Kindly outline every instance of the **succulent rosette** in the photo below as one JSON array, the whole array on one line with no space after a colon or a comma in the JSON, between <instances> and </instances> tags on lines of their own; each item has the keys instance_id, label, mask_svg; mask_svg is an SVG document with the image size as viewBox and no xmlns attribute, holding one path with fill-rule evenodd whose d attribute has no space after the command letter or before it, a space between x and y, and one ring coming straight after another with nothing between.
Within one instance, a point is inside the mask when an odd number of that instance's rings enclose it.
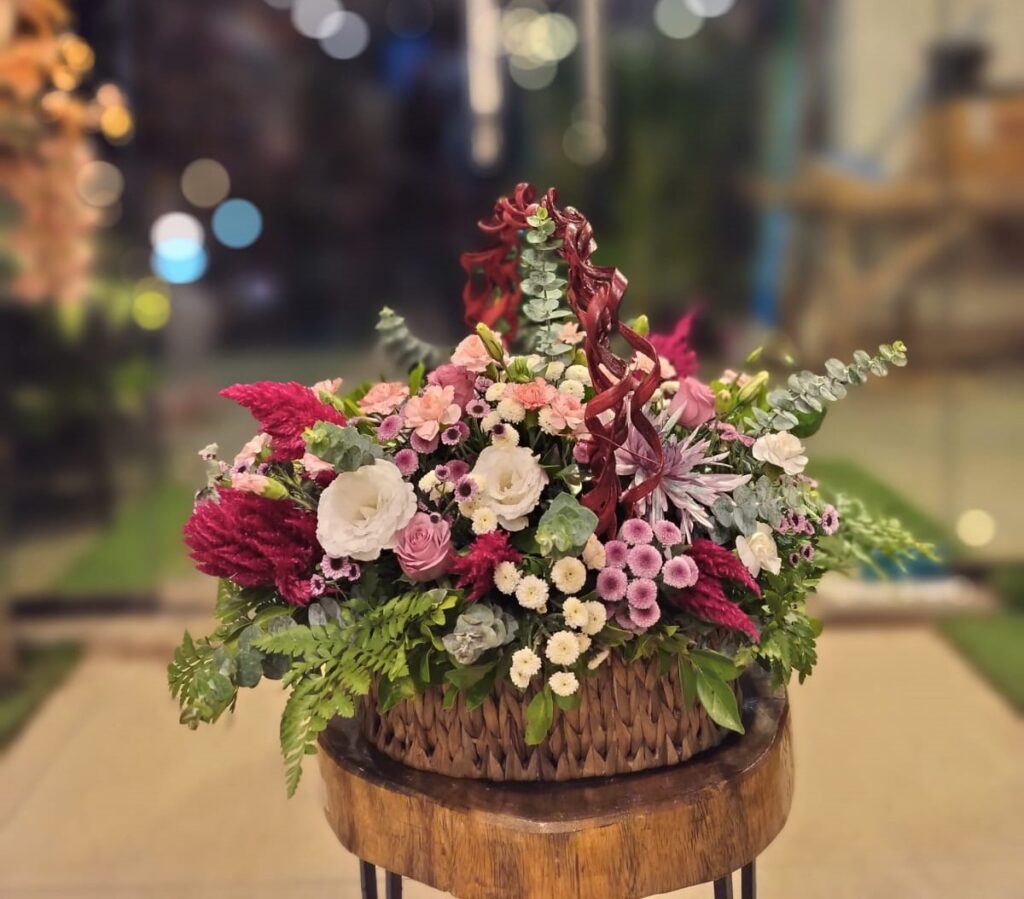
<instances>
[{"instance_id":1,"label":"succulent rosette","mask_svg":"<svg viewBox=\"0 0 1024 899\"><path fill-rule=\"evenodd\" d=\"M303 758L330 716L353 714L372 688L383 709L434 686L479 697L498 677L547 700L528 709L573 708L581 683L617 652L627 661L655 656L677 666L695 701L715 695L706 712L723 727L743 730L732 691L717 689L751 665L764 666L779 684L812 671L818 624L805 613L805 598L825 572L885 555L898 560L928 550L893 522L874 523L856 500L830 494L807 475L804 440L820 426L826 406L866 379L906 363L905 347L898 342L845 363L830 359L823 374L795 373L774 389L768 371L728 372L705 383L697 377L688 315L667 336L649 335L643 316L629 324L619 317L627 280L616 270L594 266L591 228L582 214L522 185L482 225L491 246L462 258L470 279L463 297L471 332L446 353L415 339L390 309L382 320L388 345L399 358L430 357L435 365L415 364L403 377L342 391L341 382L235 385L222 393L250 409L260 428L231 464L219 460L213 444L201 451L209 475L184 534L196 566L220 580L217 612L222 624L208 639L186 637L169 671L185 724L213 721L235 704L239 688L277 677L291 690L281 737L293 791ZM544 722L532 721L530 740L544 739Z\"/></svg>"}]
</instances>

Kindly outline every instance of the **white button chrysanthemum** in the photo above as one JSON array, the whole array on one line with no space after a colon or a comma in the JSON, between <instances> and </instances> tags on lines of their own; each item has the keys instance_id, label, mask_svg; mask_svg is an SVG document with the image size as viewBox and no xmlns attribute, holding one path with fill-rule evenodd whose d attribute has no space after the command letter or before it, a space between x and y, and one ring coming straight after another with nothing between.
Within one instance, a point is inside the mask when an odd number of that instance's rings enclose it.
<instances>
[{"instance_id":1,"label":"white button chrysanthemum","mask_svg":"<svg viewBox=\"0 0 1024 899\"><path fill-rule=\"evenodd\" d=\"M591 376L588 368L583 365L571 365L566 370L564 374L565 379L579 382L585 385L591 385Z\"/></svg>"},{"instance_id":2,"label":"white button chrysanthemum","mask_svg":"<svg viewBox=\"0 0 1024 899\"><path fill-rule=\"evenodd\" d=\"M420 478L417 485L420 491L428 495L438 484L438 477L433 471L429 471Z\"/></svg>"},{"instance_id":3,"label":"white button chrysanthemum","mask_svg":"<svg viewBox=\"0 0 1024 899\"><path fill-rule=\"evenodd\" d=\"M516 599L522 607L533 610L543 609L546 605L549 593L548 584L540 578L533 575L528 575L521 578L515 590Z\"/></svg>"},{"instance_id":4,"label":"white button chrysanthemum","mask_svg":"<svg viewBox=\"0 0 1024 899\"><path fill-rule=\"evenodd\" d=\"M573 596L566 599L563 604L563 616L567 626L576 629L582 629L588 624L589 618L586 606L578 597Z\"/></svg>"},{"instance_id":5,"label":"white button chrysanthemum","mask_svg":"<svg viewBox=\"0 0 1024 899\"><path fill-rule=\"evenodd\" d=\"M545 654L550 661L555 664L568 666L576 662L580 654L579 644L574 633L570 631L560 631L550 637L545 648Z\"/></svg>"},{"instance_id":6,"label":"white button chrysanthemum","mask_svg":"<svg viewBox=\"0 0 1024 899\"><path fill-rule=\"evenodd\" d=\"M475 509L471 518L471 526L474 533L478 535L483 535L493 532L498 526L498 522L496 514L488 507L481 506Z\"/></svg>"},{"instance_id":7,"label":"white button chrysanthemum","mask_svg":"<svg viewBox=\"0 0 1024 899\"><path fill-rule=\"evenodd\" d=\"M521 580L521 575L513 562L509 561L503 561L496 566L494 572L494 582L497 589L502 593L508 595L512 595L515 591Z\"/></svg>"},{"instance_id":8,"label":"white button chrysanthemum","mask_svg":"<svg viewBox=\"0 0 1024 899\"><path fill-rule=\"evenodd\" d=\"M575 594L582 589L586 581L586 568L580 560L572 557L567 557L558 560L553 566L551 574L552 580L559 591L566 594Z\"/></svg>"},{"instance_id":9,"label":"white button chrysanthemum","mask_svg":"<svg viewBox=\"0 0 1024 899\"><path fill-rule=\"evenodd\" d=\"M587 567L593 570L602 570L606 565L606 554L604 546L593 533L591 534L584 547L582 553L582 558Z\"/></svg>"},{"instance_id":10,"label":"white button chrysanthemum","mask_svg":"<svg viewBox=\"0 0 1024 899\"><path fill-rule=\"evenodd\" d=\"M542 407L538 413L538 425L545 433L554 435L559 433L560 429L555 426L553 410L548 407Z\"/></svg>"},{"instance_id":11,"label":"white button chrysanthemum","mask_svg":"<svg viewBox=\"0 0 1024 899\"><path fill-rule=\"evenodd\" d=\"M574 695L579 688L579 682L575 674L571 672L557 672L549 678L549 686L554 693L559 696L566 697Z\"/></svg>"},{"instance_id":12,"label":"white button chrysanthemum","mask_svg":"<svg viewBox=\"0 0 1024 899\"><path fill-rule=\"evenodd\" d=\"M603 603L595 601L589 601L584 604L588 618L586 625L582 629L584 633L590 636L595 636L603 629L607 621L607 610Z\"/></svg>"},{"instance_id":13,"label":"white button chrysanthemum","mask_svg":"<svg viewBox=\"0 0 1024 899\"><path fill-rule=\"evenodd\" d=\"M506 396L499 401L496 410L497 413L502 420L513 423L517 423L522 422L525 417L525 407L516 400Z\"/></svg>"},{"instance_id":14,"label":"white button chrysanthemum","mask_svg":"<svg viewBox=\"0 0 1024 899\"><path fill-rule=\"evenodd\" d=\"M579 633L576 636L579 649L581 655L589 649L592 643L592 638L585 634Z\"/></svg>"},{"instance_id":15,"label":"white button chrysanthemum","mask_svg":"<svg viewBox=\"0 0 1024 899\"><path fill-rule=\"evenodd\" d=\"M610 654L610 650L606 648L600 652L589 661L587 666L589 670L595 670L606 661Z\"/></svg>"},{"instance_id":16,"label":"white button chrysanthemum","mask_svg":"<svg viewBox=\"0 0 1024 899\"><path fill-rule=\"evenodd\" d=\"M485 398L490 402L495 402L500 400L507 387L507 384L500 382L495 382L488 387L485 393Z\"/></svg>"},{"instance_id":17,"label":"white button chrysanthemum","mask_svg":"<svg viewBox=\"0 0 1024 899\"><path fill-rule=\"evenodd\" d=\"M520 442L520 434L514 427L508 425L499 433L492 433L491 438L492 445L503 447L517 447Z\"/></svg>"},{"instance_id":18,"label":"white button chrysanthemum","mask_svg":"<svg viewBox=\"0 0 1024 899\"><path fill-rule=\"evenodd\" d=\"M513 669L518 669L529 676L537 674L541 670L542 661L539 655L531 649L525 647L513 653L511 662Z\"/></svg>"},{"instance_id":19,"label":"white button chrysanthemum","mask_svg":"<svg viewBox=\"0 0 1024 899\"><path fill-rule=\"evenodd\" d=\"M546 367L544 376L547 381L558 381L562 376L565 370L565 363L558 361L551 361Z\"/></svg>"},{"instance_id":20,"label":"white button chrysanthemum","mask_svg":"<svg viewBox=\"0 0 1024 899\"><path fill-rule=\"evenodd\" d=\"M480 421L480 426L483 431L487 432L502 421L501 416L496 411L492 411L483 417Z\"/></svg>"},{"instance_id":21,"label":"white button chrysanthemum","mask_svg":"<svg viewBox=\"0 0 1024 899\"><path fill-rule=\"evenodd\" d=\"M560 393L582 400L585 394L585 385L579 381L573 380L565 380L557 387Z\"/></svg>"}]
</instances>

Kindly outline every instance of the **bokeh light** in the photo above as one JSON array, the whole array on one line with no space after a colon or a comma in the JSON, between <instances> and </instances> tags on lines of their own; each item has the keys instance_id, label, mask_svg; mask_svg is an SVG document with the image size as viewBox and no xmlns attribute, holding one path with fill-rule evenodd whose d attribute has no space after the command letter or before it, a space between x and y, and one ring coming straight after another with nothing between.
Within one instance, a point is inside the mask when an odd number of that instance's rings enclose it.
<instances>
[{"instance_id":1,"label":"bokeh light","mask_svg":"<svg viewBox=\"0 0 1024 899\"><path fill-rule=\"evenodd\" d=\"M204 242L205 234L202 224L192 215L181 212L171 212L157 217L150 230L150 242L155 250L159 250L161 244L174 240L188 240L201 246Z\"/></svg>"},{"instance_id":2,"label":"bokeh light","mask_svg":"<svg viewBox=\"0 0 1024 899\"><path fill-rule=\"evenodd\" d=\"M385 15L388 26L396 36L406 39L414 39L420 37L428 32L433 22L433 9L429 0L391 0L387 7Z\"/></svg>"},{"instance_id":3,"label":"bokeh light","mask_svg":"<svg viewBox=\"0 0 1024 899\"><path fill-rule=\"evenodd\" d=\"M342 10L341 4L336 0L294 0L291 9L291 17L294 26L299 33L307 37L321 39L329 36L339 29Z\"/></svg>"},{"instance_id":4,"label":"bokeh light","mask_svg":"<svg viewBox=\"0 0 1024 899\"><path fill-rule=\"evenodd\" d=\"M81 166L76 175L76 188L83 201L92 206L102 208L117 203L123 193L124 181L120 170L109 162L101 161L92 161Z\"/></svg>"},{"instance_id":5,"label":"bokeh light","mask_svg":"<svg viewBox=\"0 0 1024 899\"><path fill-rule=\"evenodd\" d=\"M80 75L68 67L63 65L58 65L53 67L50 74L51 80L54 86L59 90L67 92L73 91L78 85Z\"/></svg>"},{"instance_id":6,"label":"bokeh light","mask_svg":"<svg viewBox=\"0 0 1024 899\"><path fill-rule=\"evenodd\" d=\"M704 18L694 13L683 0L658 0L654 13L654 20L657 27L665 36L675 39L685 39L696 35L701 29L704 23Z\"/></svg>"},{"instance_id":7,"label":"bokeh light","mask_svg":"<svg viewBox=\"0 0 1024 899\"><path fill-rule=\"evenodd\" d=\"M262 230L262 217L257 207L248 200L236 198L224 202L215 210L212 221L212 230L217 239L226 246L233 248L245 248L257 240Z\"/></svg>"},{"instance_id":8,"label":"bokeh light","mask_svg":"<svg viewBox=\"0 0 1024 899\"><path fill-rule=\"evenodd\" d=\"M88 71L93 67L95 60L95 54L90 45L76 35L68 34L61 39L60 49L62 57L69 68L80 73Z\"/></svg>"},{"instance_id":9,"label":"bokeh light","mask_svg":"<svg viewBox=\"0 0 1024 899\"><path fill-rule=\"evenodd\" d=\"M502 15L502 41L506 51L521 69L536 66L543 66L558 62L570 55L578 44L578 31L574 22L566 16L559 13L545 13L531 6L513 6Z\"/></svg>"},{"instance_id":10,"label":"bokeh light","mask_svg":"<svg viewBox=\"0 0 1024 899\"><path fill-rule=\"evenodd\" d=\"M567 128L563 137L563 151L569 160L579 165L585 166L594 164L605 155L607 148L607 140L603 129L594 124L585 122L576 122Z\"/></svg>"},{"instance_id":11,"label":"bokeh light","mask_svg":"<svg viewBox=\"0 0 1024 899\"><path fill-rule=\"evenodd\" d=\"M959 517L956 524L956 531L959 538L965 545L973 547L981 547L991 543L996 534L996 523L994 517L988 512L982 509L970 509L963 512Z\"/></svg>"},{"instance_id":12,"label":"bokeh light","mask_svg":"<svg viewBox=\"0 0 1024 899\"><path fill-rule=\"evenodd\" d=\"M510 77L518 86L528 90L540 90L549 86L554 80L557 74L557 65L553 63L538 65L529 64L523 65L519 57L513 57L509 62Z\"/></svg>"},{"instance_id":13,"label":"bokeh light","mask_svg":"<svg viewBox=\"0 0 1024 899\"><path fill-rule=\"evenodd\" d=\"M203 208L213 207L224 200L230 191L230 177L224 166L214 159L202 158L194 161L185 168L181 180L181 190L186 199L195 206Z\"/></svg>"},{"instance_id":14,"label":"bokeh light","mask_svg":"<svg viewBox=\"0 0 1024 899\"><path fill-rule=\"evenodd\" d=\"M113 143L122 143L130 138L133 128L133 121L130 111L124 105L112 105L102 111L100 118L100 127L105 137Z\"/></svg>"},{"instance_id":15,"label":"bokeh light","mask_svg":"<svg viewBox=\"0 0 1024 899\"><path fill-rule=\"evenodd\" d=\"M132 301L131 314L134 321L139 327L145 330L157 330L165 326L170 319L171 311L171 305L169 297L163 292L155 289L147 289L136 294Z\"/></svg>"},{"instance_id":16,"label":"bokeh light","mask_svg":"<svg viewBox=\"0 0 1024 899\"><path fill-rule=\"evenodd\" d=\"M266 3L273 8L282 10L290 8L292 4L292 0L265 0Z\"/></svg>"},{"instance_id":17,"label":"bokeh light","mask_svg":"<svg viewBox=\"0 0 1024 899\"><path fill-rule=\"evenodd\" d=\"M189 238L174 238L160 243L155 247L150 262L153 272L168 283L183 284L194 282L205 274L208 264L208 256L202 245Z\"/></svg>"},{"instance_id":18,"label":"bokeh light","mask_svg":"<svg viewBox=\"0 0 1024 899\"><path fill-rule=\"evenodd\" d=\"M713 18L726 14L734 5L736 0L685 0L686 6L696 15L703 18Z\"/></svg>"},{"instance_id":19,"label":"bokeh light","mask_svg":"<svg viewBox=\"0 0 1024 899\"><path fill-rule=\"evenodd\" d=\"M325 53L333 58L345 60L354 58L361 54L369 43L370 31L368 24L363 17L355 13L345 11L338 14L340 26L330 34L320 39L320 44Z\"/></svg>"}]
</instances>

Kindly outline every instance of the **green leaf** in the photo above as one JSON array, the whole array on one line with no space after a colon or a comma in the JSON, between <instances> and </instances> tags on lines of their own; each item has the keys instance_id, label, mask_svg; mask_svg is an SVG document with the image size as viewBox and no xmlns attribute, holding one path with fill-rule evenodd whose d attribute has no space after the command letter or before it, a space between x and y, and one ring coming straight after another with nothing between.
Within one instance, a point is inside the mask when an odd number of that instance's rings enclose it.
<instances>
[{"instance_id":1,"label":"green leaf","mask_svg":"<svg viewBox=\"0 0 1024 899\"><path fill-rule=\"evenodd\" d=\"M527 745L536 745L542 742L548 736L553 719L554 706L553 695L550 687L546 687L536 694L527 707L527 725L525 738Z\"/></svg>"},{"instance_id":2,"label":"green leaf","mask_svg":"<svg viewBox=\"0 0 1024 899\"><path fill-rule=\"evenodd\" d=\"M677 654L678 671L682 694L685 707L688 711L693 709L697 696L697 682L696 673L693 666L684 654Z\"/></svg>"},{"instance_id":3,"label":"green leaf","mask_svg":"<svg viewBox=\"0 0 1024 899\"><path fill-rule=\"evenodd\" d=\"M690 658L698 668L722 680L727 681L734 680L741 672L730 657L716 651L704 649L695 649L690 652Z\"/></svg>"},{"instance_id":4,"label":"green leaf","mask_svg":"<svg viewBox=\"0 0 1024 899\"><path fill-rule=\"evenodd\" d=\"M408 384L410 395L415 395L421 388L424 380L426 368L424 362L420 361L410 372L408 378Z\"/></svg>"},{"instance_id":5,"label":"green leaf","mask_svg":"<svg viewBox=\"0 0 1024 899\"><path fill-rule=\"evenodd\" d=\"M543 555L549 555L555 552L564 555L574 554L582 550L588 539L594 532L598 522L598 517L593 511L581 505L575 497L568 493L559 493L544 512L538 524L536 532L536 541Z\"/></svg>"},{"instance_id":6,"label":"green leaf","mask_svg":"<svg viewBox=\"0 0 1024 899\"><path fill-rule=\"evenodd\" d=\"M237 656L235 680L238 686L250 688L257 686L263 676L263 654L257 650L251 649L247 650L240 650Z\"/></svg>"},{"instance_id":7,"label":"green leaf","mask_svg":"<svg viewBox=\"0 0 1024 899\"><path fill-rule=\"evenodd\" d=\"M492 662L464 667L453 668L446 673L445 679L459 689L465 690L478 682L494 669L496 662Z\"/></svg>"},{"instance_id":8,"label":"green leaf","mask_svg":"<svg viewBox=\"0 0 1024 899\"><path fill-rule=\"evenodd\" d=\"M383 451L377 443L351 426L340 426L331 422L321 421L306 430L304 435L307 451L330 464L339 472L353 471L383 456Z\"/></svg>"},{"instance_id":9,"label":"green leaf","mask_svg":"<svg viewBox=\"0 0 1024 899\"><path fill-rule=\"evenodd\" d=\"M740 717L735 695L731 687L725 682L704 669L698 669L696 675L697 696L713 721L726 728L742 734L744 730Z\"/></svg>"},{"instance_id":10,"label":"green leaf","mask_svg":"<svg viewBox=\"0 0 1024 899\"><path fill-rule=\"evenodd\" d=\"M572 711L580 707L581 701L580 693L579 691L569 696L552 695L554 702L562 711Z\"/></svg>"}]
</instances>

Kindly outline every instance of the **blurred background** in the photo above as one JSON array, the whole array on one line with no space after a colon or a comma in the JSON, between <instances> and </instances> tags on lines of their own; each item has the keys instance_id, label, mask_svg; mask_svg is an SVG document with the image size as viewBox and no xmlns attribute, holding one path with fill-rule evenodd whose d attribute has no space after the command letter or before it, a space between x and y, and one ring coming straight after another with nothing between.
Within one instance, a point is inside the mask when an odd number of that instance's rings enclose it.
<instances>
[{"instance_id":1,"label":"blurred background","mask_svg":"<svg viewBox=\"0 0 1024 899\"><path fill-rule=\"evenodd\" d=\"M805 368L898 338L908 343L912 365L838 403L809 445L813 473L830 487L859 492L875 512L899 517L941 548L943 560L882 581L871 575L825 582L815 607L826 622L816 676L794 691L798 789L790 824L762 859L762 896L1024 896L1024 564L1021 451L1024 440L1024 5L1016 0L345 0L82 0L0 0L0 472L0 896L357 896L357 869L324 825L313 765L296 800L285 802L275 737L282 696L269 684L214 730L191 733L178 725L163 670L184 628L206 628L214 586L191 571L179 535L205 473L195 451L215 439L229 456L253 431L246 414L215 394L235 381L372 377L387 369L373 330L380 305L393 306L425 340L455 343L461 326L459 253L479 245L474 223L520 180L551 186L593 220L602 262L628 275L627 315L648 312L657 331L696 308L695 340L708 378L761 344L781 375L788 356Z\"/></svg>"}]
</instances>

